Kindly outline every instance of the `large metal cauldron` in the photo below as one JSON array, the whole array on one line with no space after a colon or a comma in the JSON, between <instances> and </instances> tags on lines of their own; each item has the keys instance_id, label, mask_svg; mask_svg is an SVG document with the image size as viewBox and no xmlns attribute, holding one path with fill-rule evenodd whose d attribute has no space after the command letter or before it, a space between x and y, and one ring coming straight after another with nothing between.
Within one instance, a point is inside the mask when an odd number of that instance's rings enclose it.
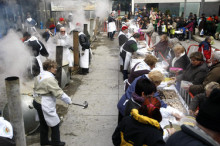
<instances>
[{"instance_id":1,"label":"large metal cauldron","mask_svg":"<svg viewBox=\"0 0 220 146\"><path fill-rule=\"evenodd\" d=\"M37 130L37 128L38 128L40 124L38 123L40 122L35 120L35 119L37 111L33 108L32 104L33 100L33 97L28 95L21 95L21 103L23 115L25 131L26 134L30 134ZM10 121L9 118L8 104L6 104L3 111L3 116L6 120Z\"/></svg>"}]
</instances>

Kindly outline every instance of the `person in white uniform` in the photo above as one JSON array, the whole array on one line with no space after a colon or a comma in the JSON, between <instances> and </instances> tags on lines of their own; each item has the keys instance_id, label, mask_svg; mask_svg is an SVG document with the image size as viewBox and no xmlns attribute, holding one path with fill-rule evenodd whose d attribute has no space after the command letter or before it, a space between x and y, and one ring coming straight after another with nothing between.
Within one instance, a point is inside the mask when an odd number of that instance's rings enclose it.
<instances>
[{"instance_id":1,"label":"person in white uniform","mask_svg":"<svg viewBox=\"0 0 220 146\"><path fill-rule=\"evenodd\" d=\"M60 139L60 135L59 126L60 120L56 111L56 99L60 99L66 103L67 104L72 104L71 98L67 95L64 92L59 86L57 80L56 81L55 76L57 69L57 65L56 61L48 60L43 63L43 67L45 71L41 72L35 79L34 88L34 98L33 105L34 107L37 111L39 117L40 123L40 144L43 145L64 146L66 142L61 142ZM48 130L50 126L52 132L51 137L51 141L49 141L48 136Z\"/></svg>"},{"instance_id":2,"label":"person in white uniform","mask_svg":"<svg viewBox=\"0 0 220 146\"><path fill-rule=\"evenodd\" d=\"M3 146L16 146L15 140L13 138L13 128L10 122L9 122L2 117L0 117L0 145Z\"/></svg>"},{"instance_id":3,"label":"person in white uniform","mask_svg":"<svg viewBox=\"0 0 220 146\"><path fill-rule=\"evenodd\" d=\"M55 43L59 46L63 46L63 63L68 63L69 65L69 70L72 71L73 71L74 61L73 49L69 35L66 33L66 29L63 27L61 27L60 29L60 33L59 31L58 35L56 35L55 39Z\"/></svg>"}]
</instances>

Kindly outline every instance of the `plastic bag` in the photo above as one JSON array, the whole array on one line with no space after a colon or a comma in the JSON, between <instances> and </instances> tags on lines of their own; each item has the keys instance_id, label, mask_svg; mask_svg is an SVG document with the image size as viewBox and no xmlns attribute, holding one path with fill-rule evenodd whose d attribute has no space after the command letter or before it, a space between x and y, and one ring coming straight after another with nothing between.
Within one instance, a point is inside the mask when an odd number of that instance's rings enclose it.
<instances>
[{"instance_id":1,"label":"plastic bag","mask_svg":"<svg viewBox=\"0 0 220 146\"><path fill-rule=\"evenodd\" d=\"M203 28L200 32L200 36L204 35L204 31Z\"/></svg>"}]
</instances>

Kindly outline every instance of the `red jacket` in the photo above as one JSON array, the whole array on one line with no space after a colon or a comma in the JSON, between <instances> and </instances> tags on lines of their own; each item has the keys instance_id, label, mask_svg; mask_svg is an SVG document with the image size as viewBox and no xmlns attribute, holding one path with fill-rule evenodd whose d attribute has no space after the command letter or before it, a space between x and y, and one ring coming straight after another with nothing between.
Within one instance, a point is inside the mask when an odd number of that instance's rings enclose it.
<instances>
[{"instance_id":1,"label":"red jacket","mask_svg":"<svg viewBox=\"0 0 220 146\"><path fill-rule=\"evenodd\" d=\"M202 53L203 53L204 57L205 57L206 61L210 59L211 57L211 46L208 42L204 41L203 41L199 44L199 48L198 51Z\"/></svg>"},{"instance_id":2,"label":"red jacket","mask_svg":"<svg viewBox=\"0 0 220 146\"><path fill-rule=\"evenodd\" d=\"M194 24L192 20L187 26L184 27L187 28L189 31L193 32L193 30Z\"/></svg>"}]
</instances>

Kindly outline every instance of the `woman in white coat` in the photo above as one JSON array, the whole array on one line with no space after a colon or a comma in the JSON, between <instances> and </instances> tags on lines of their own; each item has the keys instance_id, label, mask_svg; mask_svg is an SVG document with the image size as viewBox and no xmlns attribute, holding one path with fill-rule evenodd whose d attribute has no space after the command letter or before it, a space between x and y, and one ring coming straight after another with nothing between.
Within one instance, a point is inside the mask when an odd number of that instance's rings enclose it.
<instances>
[{"instance_id":1,"label":"woman in white coat","mask_svg":"<svg viewBox=\"0 0 220 146\"><path fill-rule=\"evenodd\" d=\"M70 97L64 93L64 91L60 88L56 79L55 78L56 71L57 66L56 62L51 60L48 60L43 63L43 67L44 71L39 74L35 79L34 88L34 98L33 105L34 107L37 111L39 117L40 123L40 144L43 145L64 146L66 142L61 142L60 139L60 135L59 126L60 120L57 114L56 109L56 99L58 98L65 102L67 104L71 104L72 102ZM51 137L51 141L49 141L48 136L48 130L50 126L52 132Z\"/></svg>"}]
</instances>

